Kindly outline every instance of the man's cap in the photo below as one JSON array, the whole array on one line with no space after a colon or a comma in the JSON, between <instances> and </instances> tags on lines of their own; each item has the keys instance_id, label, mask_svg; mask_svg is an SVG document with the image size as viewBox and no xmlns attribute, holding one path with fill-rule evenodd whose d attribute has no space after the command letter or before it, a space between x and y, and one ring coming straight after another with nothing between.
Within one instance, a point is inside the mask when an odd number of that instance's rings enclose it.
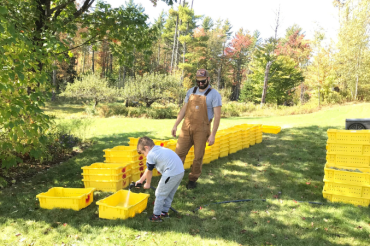
<instances>
[{"instance_id":1,"label":"man's cap","mask_svg":"<svg viewBox=\"0 0 370 246\"><path fill-rule=\"evenodd\" d=\"M207 70L205 69L199 69L196 74L196 78L204 78L204 79L210 76L209 75L209 74Z\"/></svg>"}]
</instances>

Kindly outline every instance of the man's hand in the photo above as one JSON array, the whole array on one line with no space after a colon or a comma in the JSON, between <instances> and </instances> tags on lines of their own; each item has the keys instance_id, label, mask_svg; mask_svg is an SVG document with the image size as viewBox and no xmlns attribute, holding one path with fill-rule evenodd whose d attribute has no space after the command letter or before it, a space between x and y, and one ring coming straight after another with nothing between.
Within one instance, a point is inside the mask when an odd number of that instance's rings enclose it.
<instances>
[{"instance_id":1,"label":"man's hand","mask_svg":"<svg viewBox=\"0 0 370 246\"><path fill-rule=\"evenodd\" d=\"M150 184L149 183L145 183L143 187L145 189L150 189Z\"/></svg>"},{"instance_id":2,"label":"man's hand","mask_svg":"<svg viewBox=\"0 0 370 246\"><path fill-rule=\"evenodd\" d=\"M177 128L178 127L174 126L171 132L172 136L175 137L176 137Z\"/></svg>"},{"instance_id":3,"label":"man's hand","mask_svg":"<svg viewBox=\"0 0 370 246\"><path fill-rule=\"evenodd\" d=\"M208 139L207 142L208 142L208 146L210 146L214 144L215 142L215 136L211 134Z\"/></svg>"}]
</instances>

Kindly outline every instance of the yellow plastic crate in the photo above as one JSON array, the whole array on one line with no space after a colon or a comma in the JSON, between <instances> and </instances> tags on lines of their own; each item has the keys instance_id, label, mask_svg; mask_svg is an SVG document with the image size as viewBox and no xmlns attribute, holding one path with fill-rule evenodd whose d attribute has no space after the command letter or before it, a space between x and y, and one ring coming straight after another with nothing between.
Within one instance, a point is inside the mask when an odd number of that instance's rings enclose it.
<instances>
[{"instance_id":1,"label":"yellow plastic crate","mask_svg":"<svg viewBox=\"0 0 370 246\"><path fill-rule=\"evenodd\" d=\"M363 198L370 199L370 186L366 187L367 186L360 186L344 184L331 182L325 182L324 189L323 187L323 192L331 194L340 195L346 196L349 197Z\"/></svg>"},{"instance_id":2,"label":"yellow plastic crate","mask_svg":"<svg viewBox=\"0 0 370 246\"><path fill-rule=\"evenodd\" d=\"M229 152L229 150L225 151L220 151L219 157L221 158L224 157L228 156Z\"/></svg>"},{"instance_id":3,"label":"yellow plastic crate","mask_svg":"<svg viewBox=\"0 0 370 246\"><path fill-rule=\"evenodd\" d=\"M238 152L237 151L237 147L232 147L234 148L230 148L229 153L230 154Z\"/></svg>"},{"instance_id":4,"label":"yellow plastic crate","mask_svg":"<svg viewBox=\"0 0 370 246\"><path fill-rule=\"evenodd\" d=\"M125 179L130 176L130 174L131 170L125 173L115 174L94 174L90 175L86 174L82 174L83 176L83 180L90 181L117 181L123 179Z\"/></svg>"},{"instance_id":5,"label":"yellow plastic crate","mask_svg":"<svg viewBox=\"0 0 370 246\"><path fill-rule=\"evenodd\" d=\"M219 158L219 154L221 153L213 153L211 157L211 162L218 159Z\"/></svg>"},{"instance_id":6,"label":"yellow plastic crate","mask_svg":"<svg viewBox=\"0 0 370 246\"><path fill-rule=\"evenodd\" d=\"M255 142L256 142L256 144L262 143L262 138L257 138Z\"/></svg>"},{"instance_id":7,"label":"yellow plastic crate","mask_svg":"<svg viewBox=\"0 0 370 246\"><path fill-rule=\"evenodd\" d=\"M337 167L344 166L351 167L370 168L370 156L352 156L342 155L328 154L326 157L327 163L331 166Z\"/></svg>"},{"instance_id":8,"label":"yellow plastic crate","mask_svg":"<svg viewBox=\"0 0 370 246\"><path fill-rule=\"evenodd\" d=\"M106 198L101 200L96 203L99 207L99 218L116 220L114 219L125 219L133 217L137 214L139 214L146 209L149 196L149 194L139 193L130 192L129 197L128 194L129 191L125 190L121 190ZM126 201L128 197L128 203Z\"/></svg>"},{"instance_id":9,"label":"yellow plastic crate","mask_svg":"<svg viewBox=\"0 0 370 246\"><path fill-rule=\"evenodd\" d=\"M69 188L55 187L48 190L47 192L38 194L35 198L38 198L40 203L40 207L46 209L52 209L56 208L67 209L72 209L78 211L90 205L93 201L93 193L96 188Z\"/></svg>"},{"instance_id":10,"label":"yellow plastic crate","mask_svg":"<svg viewBox=\"0 0 370 246\"><path fill-rule=\"evenodd\" d=\"M111 149L104 149L105 155L108 157L134 157L138 155L137 148L138 147L132 146L117 146Z\"/></svg>"},{"instance_id":11,"label":"yellow plastic crate","mask_svg":"<svg viewBox=\"0 0 370 246\"><path fill-rule=\"evenodd\" d=\"M370 203L370 199L359 198L343 196L341 195L332 194L324 192L323 193L323 197L328 200L332 202L337 202L351 204L358 206L360 205L361 206L368 207Z\"/></svg>"},{"instance_id":12,"label":"yellow plastic crate","mask_svg":"<svg viewBox=\"0 0 370 246\"><path fill-rule=\"evenodd\" d=\"M161 176L161 174L155 167L152 172L152 176L154 177Z\"/></svg>"},{"instance_id":13,"label":"yellow plastic crate","mask_svg":"<svg viewBox=\"0 0 370 246\"><path fill-rule=\"evenodd\" d=\"M129 137L129 145L131 146L135 146L136 147L138 143L139 138Z\"/></svg>"},{"instance_id":14,"label":"yellow plastic crate","mask_svg":"<svg viewBox=\"0 0 370 246\"><path fill-rule=\"evenodd\" d=\"M327 130L328 138L328 143L334 143L353 144L370 145L370 130L343 130L329 129Z\"/></svg>"},{"instance_id":15,"label":"yellow plastic crate","mask_svg":"<svg viewBox=\"0 0 370 246\"><path fill-rule=\"evenodd\" d=\"M211 162L211 158L213 157L209 156L208 157L204 157L203 160L203 164L209 164Z\"/></svg>"},{"instance_id":16,"label":"yellow plastic crate","mask_svg":"<svg viewBox=\"0 0 370 246\"><path fill-rule=\"evenodd\" d=\"M370 173L362 173L345 171L337 170L325 167L324 170L325 174L324 178L324 182L332 182L345 184L363 186L369 186L370 184Z\"/></svg>"},{"instance_id":17,"label":"yellow plastic crate","mask_svg":"<svg viewBox=\"0 0 370 246\"><path fill-rule=\"evenodd\" d=\"M147 159L142 155L131 156L127 157L123 156L122 157L110 156L105 155L103 156L104 158L105 156L106 162L115 163L128 163L130 162L142 160Z\"/></svg>"},{"instance_id":18,"label":"yellow plastic crate","mask_svg":"<svg viewBox=\"0 0 370 246\"><path fill-rule=\"evenodd\" d=\"M184 164L184 169L190 169L192 164L193 164L193 158L190 159L186 158Z\"/></svg>"},{"instance_id":19,"label":"yellow plastic crate","mask_svg":"<svg viewBox=\"0 0 370 246\"><path fill-rule=\"evenodd\" d=\"M169 142L169 140L155 140L153 139L155 145L157 145L163 147L167 147L167 145Z\"/></svg>"},{"instance_id":20,"label":"yellow plastic crate","mask_svg":"<svg viewBox=\"0 0 370 246\"><path fill-rule=\"evenodd\" d=\"M281 131L281 127L280 126L276 126L262 125L262 132L264 133L277 134Z\"/></svg>"},{"instance_id":21,"label":"yellow plastic crate","mask_svg":"<svg viewBox=\"0 0 370 246\"><path fill-rule=\"evenodd\" d=\"M141 178L145 171L138 171L140 172L133 173L131 174L130 179L130 184L131 182L135 182L137 181Z\"/></svg>"},{"instance_id":22,"label":"yellow plastic crate","mask_svg":"<svg viewBox=\"0 0 370 246\"><path fill-rule=\"evenodd\" d=\"M370 156L370 145L362 145L346 144L328 143L327 146L327 153L330 154L347 155L366 156Z\"/></svg>"},{"instance_id":23,"label":"yellow plastic crate","mask_svg":"<svg viewBox=\"0 0 370 246\"><path fill-rule=\"evenodd\" d=\"M124 179L121 179L117 181L102 181L82 180L84 183L85 188L96 188L96 190L99 190L107 192L115 192L124 188L128 186L129 184L130 175Z\"/></svg>"},{"instance_id":24,"label":"yellow plastic crate","mask_svg":"<svg viewBox=\"0 0 370 246\"><path fill-rule=\"evenodd\" d=\"M83 175L103 174L107 174L112 175L116 174L124 173L130 170L131 170L131 165L128 163L123 164L121 163L95 163L89 166L85 166L81 168L83 171Z\"/></svg>"}]
</instances>

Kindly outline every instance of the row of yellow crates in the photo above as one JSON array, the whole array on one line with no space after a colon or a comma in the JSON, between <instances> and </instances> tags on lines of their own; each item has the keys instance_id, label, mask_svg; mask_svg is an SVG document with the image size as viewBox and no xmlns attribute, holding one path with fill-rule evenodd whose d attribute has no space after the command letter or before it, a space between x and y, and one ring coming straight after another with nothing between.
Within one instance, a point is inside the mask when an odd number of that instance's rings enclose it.
<instances>
[{"instance_id":1,"label":"row of yellow crates","mask_svg":"<svg viewBox=\"0 0 370 246\"><path fill-rule=\"evenodd\" d=\"M326 163L324 170L325 174L324 179L325 184L323 190L323 197L333 202L339 202L365 206L369 206L370 202L370 145L369 143L370 131L361 131L341 130L329 129L327 132L328 135Z\"/></svg>"}]
</instances>

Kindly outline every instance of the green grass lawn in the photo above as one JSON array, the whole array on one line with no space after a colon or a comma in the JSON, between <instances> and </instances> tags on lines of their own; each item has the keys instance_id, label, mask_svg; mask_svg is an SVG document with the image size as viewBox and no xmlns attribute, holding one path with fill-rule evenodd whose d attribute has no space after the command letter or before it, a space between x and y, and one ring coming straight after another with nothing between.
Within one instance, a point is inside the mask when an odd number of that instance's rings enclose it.
<instances>
[{"instance_id":1,"label":"green grass lawn","mask_svg":"<svg viewBox=\"0 0 370 246\"><path fill-rule=\"evenodd\" d=\"M71 127L72 133L81 134L95 141L94 145L68 161L37 175L31 179L20 182L0 191L0 245L176 245L349 245L368 245L370 240L370 208L328 203L322 198L322 194L325 159L326 132L328 128L344 129L345 118L369 118L370 104L358 104L325 110L313 114L273 117L222 119L220 129L243 123L259 123L283 126L282 132L276 135L264 134L262 143L243 150L205 165L197 189L189 191L185 187L188 170L171 206L181 213L162 223L152 223L147 220L153 209L154 194L151 190L148 206L145 212L127 220L107 220L99 219L96 201L107 197L111 193L95 192L94 201L90 206L78 212L70 210L43 210L34 196L53 187L83 187L80 167L103 161L103 149L121 145L127 145L129 136L137 137L145 135L159 139L170 139L170 130L175 120L159 120L116 118L97 118L84 123L84 118L79 122L86 127ZM209 203L241 199L255 199L255 201L204 206ZM58 120L58 124L78 124L72 120ZM324 202L324 205L315 205L300 201ZM195 213L191 211L200 206L205 207ZM152 185L156 186L159 178L154 178Z\"/></svg>"}]
</instances>

